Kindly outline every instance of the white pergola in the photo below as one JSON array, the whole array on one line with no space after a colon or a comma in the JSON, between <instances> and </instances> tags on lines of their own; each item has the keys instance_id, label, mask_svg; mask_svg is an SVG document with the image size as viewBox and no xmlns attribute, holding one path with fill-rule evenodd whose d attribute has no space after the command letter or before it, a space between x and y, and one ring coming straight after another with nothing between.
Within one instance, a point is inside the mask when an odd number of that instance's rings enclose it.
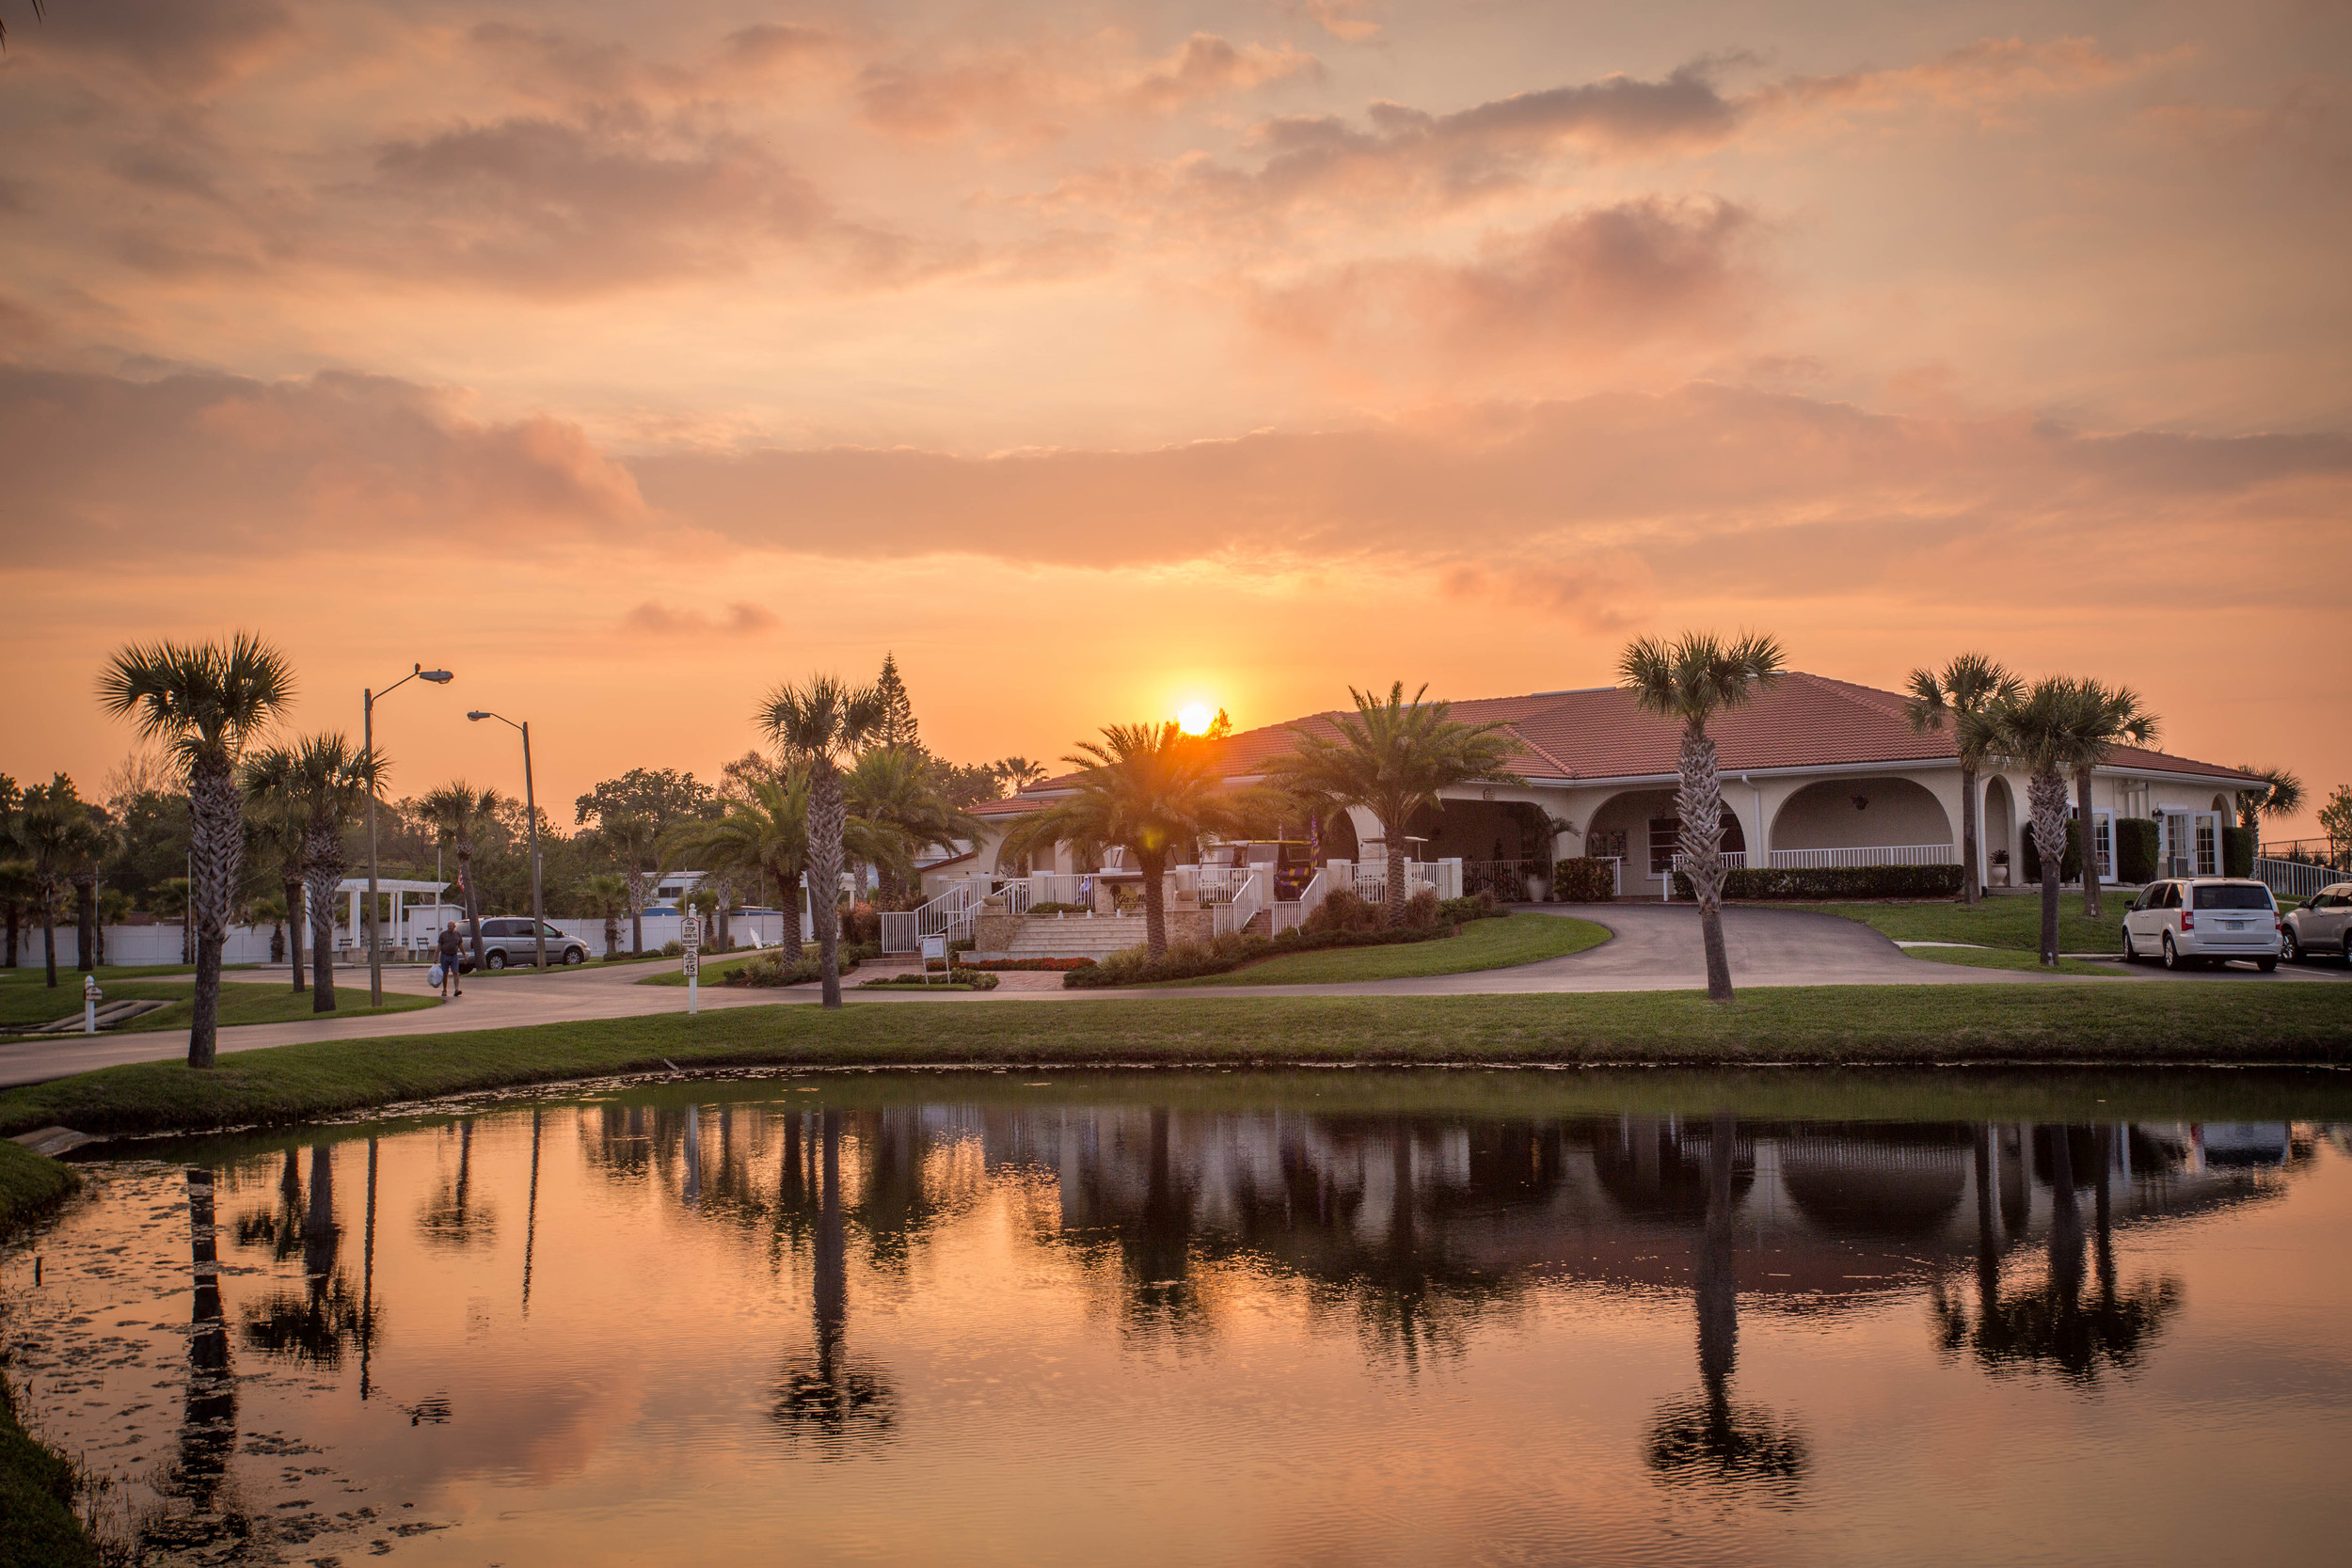
<instances>
[{"instance_id":1,"label":"white pergola","mask_svg":"<svg viewBox=\"0 0 2352 1568\"><path fill-rule=\"evenodd\" d=\"M429 895L437 905L441 902L451 884L445 882L378 878L377 893L393 896L387 926L392 947L405 946L407 939L407 903L409 895ZM351 934L349 943L355 947L363 940L362 907L369 887L366 878L346 878L338 885L337 894L347 900L346 923Z\"/></svg>"}]
</instances>

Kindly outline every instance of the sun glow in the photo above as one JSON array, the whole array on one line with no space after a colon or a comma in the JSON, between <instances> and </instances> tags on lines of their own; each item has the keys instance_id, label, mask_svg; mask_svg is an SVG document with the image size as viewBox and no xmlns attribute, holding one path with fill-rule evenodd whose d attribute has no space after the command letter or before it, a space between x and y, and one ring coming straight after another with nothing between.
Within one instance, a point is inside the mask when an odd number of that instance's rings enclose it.
<instances>
[{"instance_id":1,"label":"sun glow","mask_svg":"<svg viewBox=\"0 0 2352 1568\"><path fill-rule=\"evenodd\" d=\"M1209 704L1195 702L1184 705L1178 711L1177 721L1181 730L1187 735L1200 735L1206 732L1214 721L1216 711Z\"/></svg>"}]
</instances>

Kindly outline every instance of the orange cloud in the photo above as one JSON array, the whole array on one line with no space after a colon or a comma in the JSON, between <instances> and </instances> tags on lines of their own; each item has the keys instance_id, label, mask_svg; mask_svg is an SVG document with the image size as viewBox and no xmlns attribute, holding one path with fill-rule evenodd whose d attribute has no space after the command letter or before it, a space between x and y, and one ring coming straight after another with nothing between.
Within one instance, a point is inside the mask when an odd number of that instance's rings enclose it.
<instances>
[{"instance_id":1,"label":"orange cloud","mask_svg":"<svg viewBox=\"0 0 2352 1568\"><path fill-rule=\"evenodd\" d=\"M717 635L739 636L773 629L781 624L779 617L768 609L747 602L737 601L725 606L723 615L695 609L674 609L649 600L634 606L622 620L625 629L660 637L704 637Z\"/></svg>"}]
</instances>

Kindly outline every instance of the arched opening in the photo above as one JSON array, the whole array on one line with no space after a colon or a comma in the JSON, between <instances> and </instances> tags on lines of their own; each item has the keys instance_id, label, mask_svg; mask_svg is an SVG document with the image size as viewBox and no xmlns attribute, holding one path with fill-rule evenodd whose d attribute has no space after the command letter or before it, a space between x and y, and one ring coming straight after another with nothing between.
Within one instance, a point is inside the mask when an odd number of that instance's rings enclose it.
<instances>
[{"instance_id":1,"label":"arched opening","mask_svg":"<svg viewBox=\"0 0 2352 1568\"><path fill-rule=\"evenodd\" d=\"M1928 789L1910 780L1888 776L1819 782L1797 791L1783 804L1775 816L1770 843L1776 851L1954 844L1955 836L1944 807Z\"/></svg>"},{"instance_id":2,"label":"arched opening","mask_svg":"<svg viewBox=\"0 0 2352 1568\"><path fill-rule=\"evenodd\" d=\"M1590 816L1585 836L1585 855L1623 861L1623 888L1632 894L1645 880L1654 891L1670 870L1674 854L1677 852L1680 828L1676 793L1673 789L1630 790L1612 797ZM1722 848L1727 852L1745 852L1744 831L1735 812L1726 803L1723 815Z\"/></svg>"},{"instance_id":3,"label":"arched opening","mask_svg":"<svg viewBox=\"0 0 2352 1568\"><path fill-rule=\"evenodd\" d=\"M1980 829L1988 885L2005 885L2010 849L2016 832L2016 813L2010 786L2005 779L1994 775L1986 784L1982 824Z\"/></svg>"}]
</instances>

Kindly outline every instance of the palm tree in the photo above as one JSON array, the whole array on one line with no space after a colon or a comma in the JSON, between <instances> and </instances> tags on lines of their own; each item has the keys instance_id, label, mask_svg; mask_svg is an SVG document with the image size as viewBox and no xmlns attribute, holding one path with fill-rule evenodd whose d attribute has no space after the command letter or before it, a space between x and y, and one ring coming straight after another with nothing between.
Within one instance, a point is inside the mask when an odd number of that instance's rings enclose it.
<instances>
[{"instance_id":1,"label":"palm tree","mask_svg":"<svg viewBox=\"0 0 2352 1568\"><path fill-rule=\"evenodd\" d=\"M2027 801L2042 870L2041 961L2054 967L2058 961L2058 891L2066 837L2067 784L2070 775L2106 756L2106 745L2090 735L2106 695L2096 686L2063 677L2047 677L2033 684L2021 696L1959 719L1963 743L2027 773Z\"/></svg>"},{"instance_id":2,"label":"palm tree","mask_svg":"<svg viewBox=\"0 0 2352 1568\"><path fill-rule=\"evenodd\" d=\"M269 845L276 862L283 916L289 931L288 952L293 990L297 995L307 990L302 934L304 922L302 856L308 811L300 800L270 798L255 790L248 769L248 817L259 837ZM277 942L274 938L272 962L278 961Z\"/></svg>"},{"instance_id":3,"label":"palm tree","mask_svg":"<svg viewBox=\"0 0 2352 1568\"><path fill-rule=\"evenodd\" d=\"M2138 697L2127 688L2108 688L2095 681L2080 681L2081 725L2088 750L2074 770L2081 850L2084 913L2093 920L2102 915L2101 881L2097 863L2091 787L2092 768L2106 762L2117 744L2146 745L2155 740L2160 721L2143 707Z\"/></svg>"},{"instance_id":4,"label":"palm tree","mask_svg":"<svg viewBox=\"0 0 2352 1568\"><path fill-rule=\"evenodd\" d=\"M370 796L379 791L386 769L379 756L353 748L344 735L330 733L307 736L296 745L272 748L255 758L246 770L246 790L278 811L301 816L304 826L299 856L304 901L310 918L314 1013L334 1010L337 1006L332 971L334 895L345 875L344 830L358 820Z\"/></svg>"},{"instance_id":5,"label":"palm tree","mask_svg":"<svg viewBox=\"0 0 2352 1568\"><path fill-rule=\"evenodd\" d=\"M783 947L792 963L799 963L803 951L798 911L809 854L808 822L811 789L808 769L795 764L773 777L750 781L747 799L729 800L724 815L716 820L681 822L662 837L661 854L679 864L691 860L719 879L774 880L779 905L785 911ZM896 831L845 813L842 839L846 855L878 863L905 855L905 840Z\"/></svg>"},{"instance_id":6,"label":"palm tree","mask_svg":"<svg viewBox=\"0 0 2352 1568\"><path fill-rule=\"evenodd\" d=\"M78 834L68 874L75 895L77 969L92 973L102 960L99 884L105 860L119 849L119 835L103 806L85 805L85 828Z\"/></svg>"},{"instance_id":7,"label":"palm tree","mask_svg":"<svg viewBox=\"0 0 2352 1568\"><path fill-rule=\"evenodd\" d=\"M884 698L872 688L850 689L836 676L819 673L802 686L782 685L761 705L755 721L788 763L805 768L809 780L808 830L812 912L818 944L823 1006L836 1009L841 1004L838 964L838 895L847 812L842 788L841 766L875 737L886 720Z\"/></svg>"},{"instance_id":8,"label":"palm tree","mask_svg":"<svg viewBox=\"0 0 2352 1568\"><path fill-rule=\"evenodd\" d=\"M421 816L437 828L440 837L453 845L458 860L460 884L477 968L483 963L479 896L470 866L477 843L495 824L497 812L506 801L494 788L476 788L461 779L431 790L417 803Z\"/></svg>"},{"instance_id":9,"label":"palm tree","mask_svg":"<svg viewBox=\"0 0 2352 1568\"><path fill-rule=\"evenodd\" d=\"M31 863L22 859L0 860L0 913L5 915L5 960L0 966L11 972L18 966L20 934L25 914L38 899L38 887ZM9 832L4 836L7 844L14 844L13 824L9 824Z\"/></svg>"},{"instance_id":10,"label":"palm tree","mask_svg":"<svg viewBox=\"0 0 2352 1568\"><path fill-rule=\"evenodd\" d=\"M1357 712L1334 719L1337 739L1302 725L1292 725L1296 750L1271 766L1268 783L1275 788L1325 808L1360 807L1371 812L1381 824L1387 866L1387 924L1402 925L1406 910L1406 841L1412 816L1423 808L1439 809L1442 788L1473 781L1518 782L1506 767L1513 748L1499 723L1470 723L1452 720L1448 702L1425 702L1425 684L1408 704L1398 679L1384 701L1369 689L1349 691Z\"/></svg>"},{"instance_id":11,"label":"palm tree","mask_svg":"<svg viewBox=\"0 0 2352 1568\"><path fill-rule=\"evenodd\" d=\"M1911 696L1905 707L1913 728L1920 734L1939 731L1963 714L1978 712L1994 704L2013 700L2023 691L2022 681L1986 655L1964 653L1954 657L1941 673L1925 668L1914 669L1909 678ZM1972 906L1982 898L1977 782L1986 756L1963 745L1959 756L1963 791L1963 902Z\"/></svg>"},{"instance_id":12,"label":"palm tree","mask_svg":"<svg viewBox=\"0 0 2352 1568\"><path fill-rule=\"evenodd\" d=\"M1104 726L1103 742L1083 742L1064 760L1076 768L1075 793L1019 819L1006 836L1004 853L1018 858L1067 844L1089 858L1104 847L1122 847L1134 855L1143 879L1147 957L1155 962L1167 953L1164 878L1171 852L1204 836L1244 833L1271 812L1271 802L1256 794L1228 790L1215 769L1215 751L1170 721Z\"/></svg>"},{"instance_id":13,"label":"palm tree","mask_svg":"<svg viewBox=\"0 0 2352 1568\"><path fill-rule=\"evenodd\" d=\"M948 850L956 840L977 841L985 830L977 819L948 802L938 787L937 772L923 754L904 747L878 747L865 752L843 780L847 813L896 832L905 852L874 862L885 894L896 899L912 869L912 854L933 846Z\"/></svg>"},{"instance_id":14,"label":"palm tree","mask_svg":"<svg viewBox=\"0 0 2352 1568\"><path fill-rule=\"evenodd\" d=\"M2238 772L2264 780L2265 787L2261 790L2240 792L2237 797L2241 827L2250 834L2258 833L2262 819L2292 816L2302 808L2305 798L2304 785L2296 775L2283 768L2241 766Z\"/></svg>"},{"instance_id":15,"label":"palm tree","mask_svg":"<svg viewBox=\"0 0 2352 1568\"><path fill-rule=\"evenodd\" d=\"M583 879L580 891L596 913L601 916L604 924L605 958L609 963L616 958L618 944L618 914L628 906L628 888L626 879L615 873L597 873Z\"/></svg>"},{"instance_id":16,"label":"palm tree","mask_svg":"<svg viewBox=\"0 0 2352 1568\"><path fill-rule=\"evenodd\" d=\"M182 644L167 641L125 646L116 654L98 682L101 704L115 717L135 716L141 740L167 742L182 766L190 800L192 889L198 936L197 967L188 1061L192 1068L210 1069L216 1050L222 948L245 849L237 769L246 749L293 698L293 674L282 654L251 634L239 632L228 644Z\"/></svg>"},{"instance_id":17,"label":"palm tree","mask_svg":"<svg viewBox=\"0 0 2352 1568\"><path fill-rule=\"evenodd\" d=\"M36 904L42 927L47 987L57 986L56 927L60 895L72 878L74 867L93 852L98 832L70 778L60 773L48 784L25 791L12 825L15 843L28 855Z\"/></svg>"},{"instance_id":18,"label":"palm tree","mask_svg":"<svg viewBox=\"0 0 2352 1568\"><path fill-rule=\"evenodd\" d=\"M1008 756L989 765L990 770L1015 793L1029 784L1043 779L1049 771L1042 764L1017 754Z\"/></svg>"},{"instance_id":19,"label":"palm tree","mask_svg":"<svg viewBox=\"0 0 2352 1568\"><path fill-rule=\"evenodd\" d=\"M1728 645L1713 634L1686 632L1671 643L1657 638L1642 638L1628 645L1618 666L1622 683L1633 692L1638 708L1681 723L1677 807L1679 822L1679 848L1699 906L1710 1002L1729 1002L1733 994L1719 911L1724 877L1721 855L1723 804L1716 748L1707 729L1714 714L1746 705L1785 672L1785 655L1772 637L1749 632Z\"/></svg>"},{"instance_id":20,"label":"palm tree","mask_svg":"<svg viewBox=\"0 0 2352 1568\"><path fill-rule=\"evenodd\" d=\"M659 851L660 836L655 817L642 813L613 812L601 816L597 835L623 864L632 927L632 953L639 956L644 953L643 916L653 887L664 865Z\"/></svg>"}]
</instances>

